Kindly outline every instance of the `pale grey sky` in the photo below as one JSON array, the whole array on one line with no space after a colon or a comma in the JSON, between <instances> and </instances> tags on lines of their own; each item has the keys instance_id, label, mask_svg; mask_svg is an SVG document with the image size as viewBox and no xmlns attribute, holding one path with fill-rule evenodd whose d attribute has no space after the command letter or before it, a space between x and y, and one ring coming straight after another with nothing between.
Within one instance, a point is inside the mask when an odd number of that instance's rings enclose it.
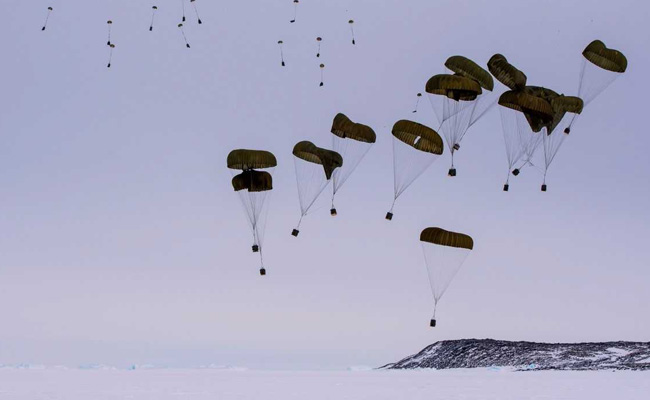
<instances>
[{"instance_id":1,"label":"pale grey sky","mask_svg":"<svg viewBox=\"0 0 650 400\"><path fill-rule=\"evenodd\" d=\"M650 29L646 26L649 7L645 1L397 0L301 1L295 25L291 0L196 1L204 24L198 26L189 7L186 34L193 48L185 49L179 31L180 1L2 0L0 126L0 365L22 362L75 365L91 363L189 366L214 363L271 368L331 368L389 363L437 340L474 337L550 341L649 340L650 262L646 242L650 235L647 109ZM458 177L447 179L448 153L402 196L391 224L383 219L393 197L391 126L397 119L410 118L416 95L431 75L442 72L446 57L460 53L483 64L499 51L527 74L530 83L575 95L583 47L596 37L627 54L629 71L588 107L550 169L547 194L539 192L540 175L529 173L514 179L509 193L501 192L506 164L499 113L494 110L470 130L457 157ZM300 139L329 147L331 120L338 111L375 128L378 142L337 197L338 218L330 218L327 204L305 220L298 240L289 235L299 215L291 148ZM229 150L238 147L268 149L278 157L266 242L268 277L258 277L258 258L250 252L250 236L224 162ZM429 225L472 234L477 246L439 304L439 328L428 329L432 301L418 236ZM113 19L114 65L107 71L106 20ZM433 127L435 116L424 98L417 119ZM148 32L151 5L159 6L154 32ZM46 32L40 31L48 4L54 7ZM283 39L287 68L281 68L277 43ZM348 20L354 18L357 46L351 46ZM326 63L325 87L319 88L319 62ZM315 59L316 36L323 36L322 59Z\"/></svg>"}]
</instances>

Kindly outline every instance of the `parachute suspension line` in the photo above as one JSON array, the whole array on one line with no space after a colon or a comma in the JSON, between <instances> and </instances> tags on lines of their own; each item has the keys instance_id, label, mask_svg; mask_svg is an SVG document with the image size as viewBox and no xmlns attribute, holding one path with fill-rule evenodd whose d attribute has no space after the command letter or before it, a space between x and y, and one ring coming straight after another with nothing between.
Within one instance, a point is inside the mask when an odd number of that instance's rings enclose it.
<instances>
[{"instance_id":1,"label":"parachute suspension line","mask_svg":"<svg viewBox=\"0 0 650 400\"><path fill-rule=\"evenodd\" d=\"M394 186L395 200L397 200L407 188L425 172L438 158L430 154L413 149L404 143L393 137Z\"/></svg>"},{"instance_id":2,"label":"parachute suspension line","mask_svg":"<svg viewBox=\"0 0 650 400\"><path fill-rule=\"evenodd\" d=\"M53 7L48 7L47 10L48 10L46 16L45 21L42 28L42 31L45 31L52 11L53 11Z\"/></svg>"},{"instance_id":3,"label":"parachute suspension line","mask_svg":"<svg viewBox=\"0 0 650 400\"><path fill-rule=\"evenodd\" d=\"M284 67L286 66L284 59L283 52L283 42L281 39L278 43L280 49L281 61L281 66Z\"/></svg>"},{"instance_id":4,"label":"parachute suspension line","mask_svg":"<svg viewBox=\"0 0 650 400\"><path fill-rule=\"evenodd\" d=\"M196 0L190 0L190 1L193 6L197 19L198 24L202 24L202 21L199 14L198 9L196 5Z\"/></svg>"},{"instance_id":5,"label":"parachute suspension line","mask_svg":"<svg viewBox=\"0 0 650 400\"><path fill-rule=\"evenodd\" d=\"M413 113L417 113L420 100L421 96L422 98L422 93L417 93L417 98L415 106L413 111L411 112Z\"/></svg>"},{"instance_id":6,"label":"parachute suspension line","mask_svg":"<svg viewBox=\"0 0 650 400\"><path fill-rule=\"evenodd\" d=\"M297 12L299 1L300 0L293 0L294 8L294 15L292 20L290 20L290 23L295 23L297 19Z\"/></svg>"},{"instance_id":7,"label":"parachute suspension line","mask_svg":"<svg viewBox=\"0 0 650 400\"><path fill-rule=\"evenodd\" d=\"M354 20L350 19L348 22L350 26L352 38L352 44L355 45L356 45L355 35L354 30Z\"/></svg>"},{"instance_id":8,"label":"parachute suspension line","mask_svg":"<svg viewBox=\"0 0 650 400\"><path fill-rule=\"evenodd\" d=\"M186 48L190 48L191 47L187 39L183 26L184 26L183 23L179 23L178 26L182 35L184 41L186 45Z\"/></svg>"},{"instance_id":9,"label":"parachute suspension line","mask_svg":"<svg viewBox=\"0 0 650 400\"><path fill-rule=\"evenodd\" d=\"M154 20L155 18L156 12L158 9L158 7L157 6L153 6L152 9L152 14L151 21L149 29L149 31L153 31Z\"/></svg>"},{"instance_id":10,"label":"parachute suspension line","mask_svg":"<svg viewBox=\"0 0 650 400\"><path fill-rule=\"evenodd\" d=\"M182 9L182 22L186 22L185 7L185 0L179 0L181 1Z\"/></svg>"},{"instance_id":11,"label":"parachute suspension line","mask_svg":"<svg viewBox=\"0 0 650 400\"><path fill-rule=\"evenodd\" d=\"M107 66L107 68L111 68L112 63L112 59L113 51L115 47L115 44L113 43L111 43L109 47L109 58Z\"/></svg>"},{"instance_id":12,"label":"parachute suspension line","mask_svg":"<svg viewBox=\"0 0 650 400\"><path fill-rule=\"evenodd\" d=\"M294 162L299 199L301 211L301 217L297 226L291 234L298 237L300 224L303 218L310 213L312 207L329 183L324 172L322 165L310 162L294 157Z\"/></svg>"},{"instance_id":13,"label":"parachute suspension line","mask_svg":"<svg viewBox=\"0 0 650 400\"><path fill-rule=\"evenodd\" d=\"M107 22L108 28L108 37L107 46L110 46L111 44L111 36L112 24L113 24L112 20L108 20Z\"/></svg>"}]
</instances>

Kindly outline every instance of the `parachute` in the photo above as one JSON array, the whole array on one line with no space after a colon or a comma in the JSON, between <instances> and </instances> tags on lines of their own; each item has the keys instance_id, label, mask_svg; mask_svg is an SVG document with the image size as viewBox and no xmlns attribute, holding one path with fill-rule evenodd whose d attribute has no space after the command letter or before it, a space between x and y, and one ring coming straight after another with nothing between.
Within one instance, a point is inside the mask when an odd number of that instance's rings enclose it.
<instances>
[{"instance_id":1,"label":"parachute","mask_svg":"<svg viewBox=\"0 0 650 400\"><path fill-rule=\"evenodd\" d=\"M324 72L325 64L322 64L321 62L320 66L321 76L321 80L319 86L322 87L324 86Z\"/></svg>"},{"instance_id":2,"label":"parachute","mask_svg":"<svg viewBox=\"0 0 650 400\"><path fill-rule=\"evenodd\" d=\"M114 43L111 43L109 47L109 58L107 66L107 68L111 68L112 62L113 51L115 47L116 47Z\"/></svg>"},{"instance_id":3,"label":"parachute","mask_svg":"<svg viewBox=\"0 0 650 400\"><path fill-rule=\"evenodd\" d=\"M443 140L437 132L426 126L413 121L401 120L394 124L392 129L393 139L393 144L394 188L394 198L390 210L386 215L386 219L390 221L393 217L393 211L397 200L407 188L437 160L439 156L443 154L444 148Z\"/></svg>"},{"instance_id":4,"label":"parachute","mask_svg":"<svg viewBox=\"0 0 650 400\"><path fill-rule=\"evenodd\" d=\"M299 229L302 221L330 181L336 169L343 166L343 159L341 155L334 151L320 148L308 141L301 141L294 146L293 151L296 176L301 212L301 216L296 227L292 232L293 236L297 237L299 233Z\"/></svg>"},{"instance_id":5,"label":"parachute","mask_svg":"<svg viewBox=\"0 0 650 400\"><path fill-rule=\"evenodd\" d=\"M431 327L436 327L436 312L438 303L442 297L474 246L473 238L465 234L447 231L440 228L431 227L423 230L420 236L429 280L434 300L434 307L433 316L430 322Z\"/></svg>"},{"instance_id":6,"label":"parachute","mask_svg":"<svg viewBox=\"0 0 650 400\"><path fill-rule=\"evenodd\" d=\"M365 125L351 121L348 117L339 112L334 118L331 130L333 143L333 150L342 156L345 161L344 165L334 171L333 176L333 185L332 206L330 212L332 216L337 216L337 211L334 205L334 199L337 193L350 176L354 171L376 141L376 135L373 129Z\"/></svg>"},{"instance_id":7,"label":"parachute","mask_svg":"<svg viewBox=\"0 0 650 400\"><path fill-rule=\"evenodd\" d=\"M282 67L286 66L283 55L283 41L281 40L279 40L278 43L280 49L281 61L281 65Z\"/></svg>"},{"instance_id":8,"label":"parachute","mask_svg":"<svg viewBox=\"0 0 650 400\"><path fill-rule=\"evenodd\" d=\"M190 48L190 45L185 34L184 27L183 23L179 23L178 26L182 35L182 36L187 48Z\"/></svg>"},{"instance_id":9,"label":"parachute","mask_svg":"<svg viewBox=\"0 0 650 400\"><path fill-rule=\"evenodd\" d=\"M598 40L593 40L585 49L582 53L584 57L583 65L580 77L580 84L578 96L581 97L586 105L588 104L604 90L619 76L627 70L627 60L624 54L617 50L607 48L603 42Z\"/></svg>"},{"instance_id":10,"label":"parachute","mask_svg":"<svg viewBox=\"0 0 650 400\"><path fill-rule=\"evenodd\" d=\"M622 74L627 70L628 61L624 54L617 50L607 48L605 44L599 40L594 40L585 48L582 54L583 58L578 91L578 95L583 101L585 107L606 89ZM565 130L569 133L577 115L578 114L574 114Z\"/></svg>"},{"instance_id":11,"label":"parachute","mask_svg":"<svg viewBox=\"0 0 650 400\"><path fill-rule=\"evenodd\" d=\"M299 2L299 0L293 0L294 8L294 16L292 20L290 20L290 23L295 23L297 18L297 10Z\"/></svg>"},{"instance_id":12,"label":"parachute","mask_svg":"<svg viewBox=\"0 0 650 400\"><path fill-rule=\"evenodd\" d=\"M158 8L157 6L153 6L152 9L152 14L150 26L149 31L153 31L153 28L156 11L158 10Z\"/></svg>"},{"instance_id":13,"label":"parachute","mask_svg":"<svg viewBox=\"0 0 650 400\"><path fill-rule=\"evenodd\" d=\"M430 78L426 84L426 90L440 126L439 130L444 136L452 155L449 176L456 176L454 165L454 154L460 147L460 142L470 126L476 105L475 101L482 92L482 88L478 82L462 75L440 74Z\"/></svg>"},{"instance_id":14,"label":"parachute","mask_svg":"<svg viewBox=\"0 0 650 400\"><path fill-rule=\"evenodd\" d=\"M227 166L233 172L232 184L233 188L238 194L252 232L253 238L252 252L259 252L261 264L260 275L266 275L263 257L263 245L266 221L268 210L268 199L273 188L272 175L266 171L257 171L261 169L274 169L277 165L276 157L271 153L266 151L239 149L230 152L227 159Z\"/></svg>"},{"instance_id":15,"label":"parachute","mask_svg":"<svg viewBox=\"0 0 650 400\"><path fill-rule=\"evenodd\" d=\"M110 46L111 44L111 36L112 24L113 24L112 20L108 20L107 22L108 28L108 37L107 46Z\"/></svg>"},{"instance_id":16,"label":"parachute","mask_svg":"<svg viewBox=\"0 0 650 400\"><path fill-rule=\"evenodd\" d=\"M187 0L179 0L181 1L182 9L182 21L183 23L186 22L185 7L185 1Z\"/></svg>"},{"instance_id":17,"label":"parachute","mask_svg":"<svg viewBox=\"0 0 650 400\"><path fill-rule=\"evenodd\" d=\"M316 57L319 58L321 54L321 45L322 39L321 37L317 37L316 39L318 46L317 54Z\"/></svg>"},{"instance_id":18,"label":"parachute","mask_svg":"<svg viewBox=\"0 0 650 400\"><path fill-rule=\"evenodd\" d=\"M422 93L417 93L417 98L415 106L413 111L411 112L413 113L417 113L420 100L421 96L422 98Z\"/></svg>"},{"instance_id":19,"label":"parachute","mask_svg":"<svg viewBox=\"0 0 650 400\"><path fill-rule=\"evenodd\" d=\"M526 86L527 80L526 75L507 61L506 57L500 54L495 54L488 62L488 68L491 74L501 83L512 90L521 90Z\"/></svg>"},{"instance_id":20,"label":"parachute","mask_svg":"<svg viewBox=\"0 0 650 400\"><path fill-rule=\"evenodd\" d=\"M355 45L356 45L355 35L354 30L354 20L350 19L348 22L350 26L352 38L352 44Z\"/></svg>"},{"instance_id":21,"label":"parachute","mask_svg":"<svg viewBox=\"0 0 650 400\"><path fill-rule=\"evenodd\" d=\"M494 105L496 98L492 93L494 86L492 75L473 61L465 57L456 55L448 58L445 63L446 68L455 74L442 74L434 76L427 82L426 90L440 125L439 130L443 135L451 152L451 167L449 171L449 176L456 176L456 170L454 166L454 153L460 149L460 143L471 126L479 120Z\"/></svg>"},{"instance_id":22,"label":"parachute","mask_svg":"<svg viewBox=\"0 0 650 400\"><path fill-rule=\"evenodd\" d=\"M554 114L553 120L547 129L547 133L543 135L544 156L545 166L543 183L541 188L542 192L547 190L546 177L550 166L566 137L569 135L570 129L558 130L554 129L564 121L573 119L575 115L579 115L583 109L584 103L582 99L578 97L568 96L559 96L551 100L551 104Z\"/></svg>"},{"instance_id":23,"label":"parachute","mask_svg":"<svg viewBox=\"0 0 650 400\"><path fill-rule=\"evenodd\" d=\"M196 5L196 0L190 0L190 1L193 6L197 19L198 24L202 24L202 21L199 15L198 9Z\"/></svg>"},{"instance_id":24,"label":"parachute","mask_svg":"<svg viewBox=\"0 0 650 400\"><path fill-rule=\"evenodd\" d=\"M42 31L45 31L47 26L47 24L49 20L49 18L53 10L53 6L52 8L51 6L47 8L48 12L47 12L45 21L42 28Z\"/></svg>"}]
</instances>

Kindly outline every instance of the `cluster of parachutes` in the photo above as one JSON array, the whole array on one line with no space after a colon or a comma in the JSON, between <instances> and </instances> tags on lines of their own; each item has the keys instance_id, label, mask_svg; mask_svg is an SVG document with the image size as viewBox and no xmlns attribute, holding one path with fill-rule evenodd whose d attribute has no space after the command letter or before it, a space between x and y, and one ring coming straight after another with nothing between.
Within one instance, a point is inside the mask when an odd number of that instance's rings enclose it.
<instances>
[{"instance_id":1,"label":"cluster of parachutes","mask_svg":"<svg viewBox=\"0 0 650 400\"><path fill-rule=\"evenodd\" d=\"M396 200L443 154L446 142L452 158L448 176L457 176L453 158L468 130L497 103L500 107L508 164L508 177L503 190L509 191L510 172L516 177L524 166L533 164L532 159L539 146L544 150L544 182L541 190L546 191L546 174L561 145L570 132L578 114L627 68L627 60L621 52L607 48L601 41L596 40L588 45L583 52L584 59L581 71L578 96L565 96L545 87L527 85L527 76L499 53L491 57L485 69L466 57L453 55L444 64L451 73L434 75L427 81L425 88L438 121L438 131L415 121L399 120L393 126L394 198L386 219L392 221ZM301 224L325 189L332 183L332 205L329 214L336 216L335 198L338 192L355 170L378 138L370 126L355 122L340 112L334 118L331 129L332 149L322 148L308 141L301 141L292 148L301 215L291 235L298 237ZM265 151L240 149L231 151L227 160L228 168L233 169L232 187L240 195L253 237L253 252L259 252L262 264L260 274L266 275L262 248L266 215L266 199L273 188L271 173L260 169L273 169L277 164L275 156ZM436 311L439 302L474 246L474 241L469 235L445 230L437 227L428 227L419 234L434 302L430 326L436 327ZM496 95L493 76L506 88Z\"/></svg>"},{"instance_id":2,"label":"cluster of parachutes","mask_svg":"<svg viewBox=\"0 0 650 400\"><path fill-rule=\"evenodd\" d=\"M603 42L595 40L584 49L579 87L577 96L565 96L545 87L535 86L527 86L527 78L525 74L509 63L505 57L499 54L492 57L488 63L488 67L495 77L509 89L500 96L499 101L508 167L508 177L503 188L504 192L509 190L510 173L517 176L526 165L534 166L533 158L539 147L543 147L543 162L542 171L544 176L541 191L547 191L546 179L547 173L561 146L571 132L572 125L585 106L606 89L620 74L624 73L627 67L627 58L619 51L607 48Z\"/></svg>"},{"instance_id":3,"label":"cluster of parachutes","mask_svg":"<svg viewBox=\"0 0 650 400\"><path fill-rule=\"evenodd\" d=\"M176 26L178 27L186 47L189 48L191 47L189 43L185 32L184 25L186 21L186 15L185 6L187 1L191 4L194 10L198 25L202 24L203 22L199 14L198 8L195 0L180 0L182 13L181 22ZM111 33L113 24L113 20L107 20L108 36L107 45L109 50L109 54L107 68L111 68L114 48L116 48L116 44L111 41ZM151 8L152 10L150 22L148 29L151 33L154 29L155 17L158 11L158 6L154 4ZM47 7L47 12L45 20L41 30L46 31L50 17L54 9L52 6Z\"/></svg>"}]
</instances>

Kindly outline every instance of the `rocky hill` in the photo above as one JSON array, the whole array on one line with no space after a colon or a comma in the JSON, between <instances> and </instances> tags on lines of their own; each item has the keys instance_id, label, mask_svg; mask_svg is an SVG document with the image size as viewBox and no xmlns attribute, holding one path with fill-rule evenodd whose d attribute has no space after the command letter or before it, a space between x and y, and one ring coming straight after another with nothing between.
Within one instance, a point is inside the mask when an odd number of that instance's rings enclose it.
<instances>
[{"instance_id":1,"label":"rocky hill","mask_svg":"<svg viewBox=\"0 0 650 400\"><path fill-rule=\"evenodd\" d=\"M421 351L400 361L381 367L387 369L408 369L423 368L440 369L463 368L509 367L522 370L650 370L650 342L625 342L579 343L570 344L556 343L513 342L488 339L464 339L462 340L440 341L425 348Z\"/></svg>"}]
</instances>

